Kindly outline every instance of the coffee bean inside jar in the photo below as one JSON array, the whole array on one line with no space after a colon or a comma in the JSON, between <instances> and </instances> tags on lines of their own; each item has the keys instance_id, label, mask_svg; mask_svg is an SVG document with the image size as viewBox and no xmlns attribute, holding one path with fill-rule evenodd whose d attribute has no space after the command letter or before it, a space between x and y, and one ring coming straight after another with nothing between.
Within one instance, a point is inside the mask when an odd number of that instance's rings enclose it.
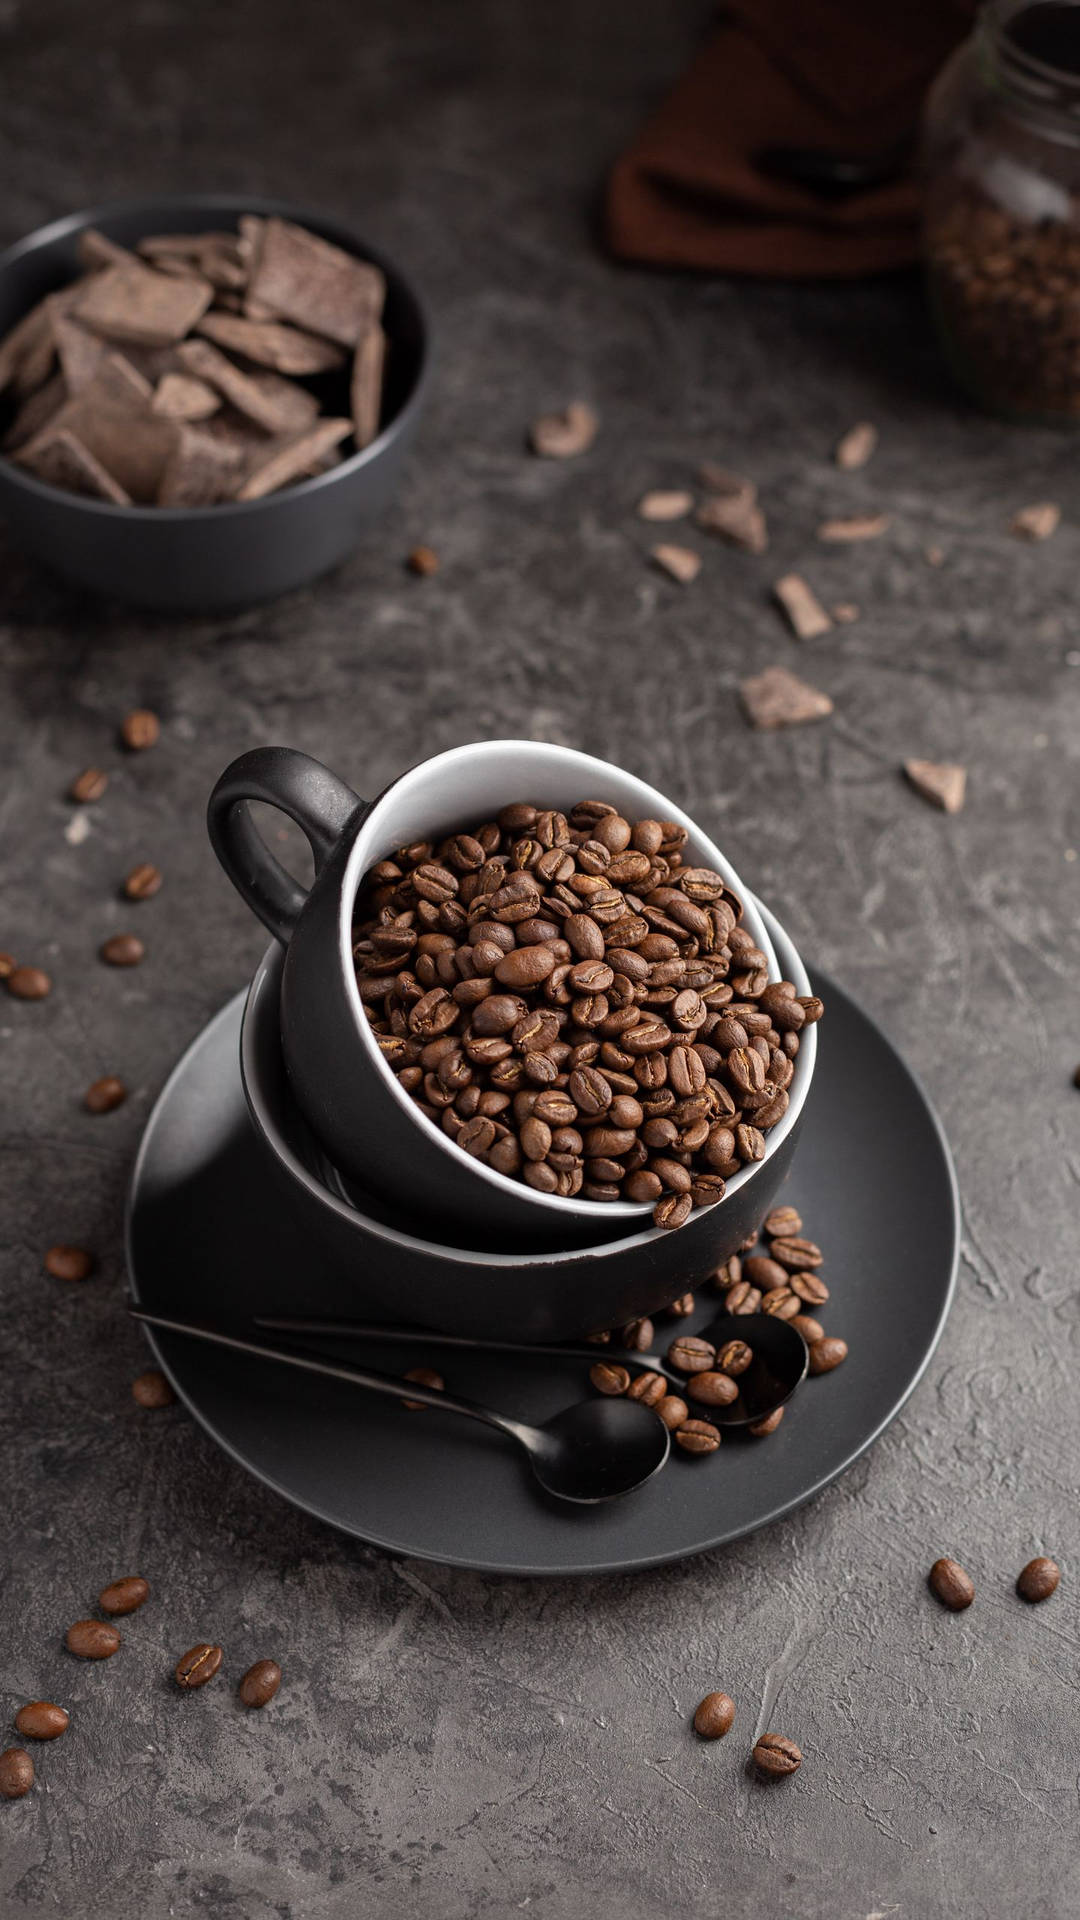
<instances>
[{"instance_id":1,"label":"coffee bean inside jar","mask_svg":"<svg viewBox=\"0 0 1080 1920\"><path fill-rule=\"evenodd\" d=\"M743 924L743 905L713 869L688 864L686 828L669 820L628 820L607 802L588 799L565 813L515 801L490 820L398 850L369 869L357 898L353 950L361 999L386 1064L427 1121L495 1171L553 1196L652 1204L655 1224L671 1228L722 1197L726 1180L765 1153L767 1134L786 1113L801 1030L821 1016L821 1003L770 977L768 959Z\"/></svg>"}]
</instances>

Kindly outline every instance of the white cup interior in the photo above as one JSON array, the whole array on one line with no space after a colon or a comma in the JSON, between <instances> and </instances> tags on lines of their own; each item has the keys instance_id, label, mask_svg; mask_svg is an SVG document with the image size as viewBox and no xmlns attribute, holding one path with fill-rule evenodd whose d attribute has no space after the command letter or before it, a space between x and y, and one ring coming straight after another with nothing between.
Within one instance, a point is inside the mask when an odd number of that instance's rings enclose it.
<instances>
[{"instance_id":1,"label":"white cup interior","mask_svg":"<svg viewBox=\"0 0 1080 1920\"><path fill-rule=\"evenodd\" d=\"M520 800L566 812L583 799L602 799L618 807L630 821L653 817L675 821L688 830L685 856L691 864L714 868L744 904L743 924L767 957L771 977L781 975L773 945L755 899L725 857L691 817L651 786L612 764L574 750L538 742L510 740L477 743L448 750L407 771L378 798L362 822L348 861L342 889L339 929L342 961L363 1043L396 1098L418 1126L428 1126L431 1137L473 1176L504 1189L511 1185L528 1206L539 1206L578 1218L639 1219L652 1210L648 1203L600 1202L541 1193L486 1166L425 1119L385 1061L363 1008L352 962L352 920L356 895L365 872L377 861L416 840L437 840L488 820L511 801Z\"/></svg>"}]
</instances>

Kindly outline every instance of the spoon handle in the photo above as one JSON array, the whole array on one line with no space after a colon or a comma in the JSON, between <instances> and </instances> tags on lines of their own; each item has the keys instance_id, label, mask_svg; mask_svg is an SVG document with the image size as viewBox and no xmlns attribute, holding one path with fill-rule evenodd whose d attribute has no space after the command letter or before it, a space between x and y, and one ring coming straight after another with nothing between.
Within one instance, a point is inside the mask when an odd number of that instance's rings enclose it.
<instances>
[{"instance_id":1,"label":"spoon handle","mask_svg":"<svg viewBox=\"0 0 1080 1920\"><path fill-rule=\"evenodd\" d=\"M629 1351L606 1345L586 1346L504 1342L416 1329L351 1321L323 1320L286 1317L254 1316L254 1324L263 1329L324 1337L340 1337L399 1345L452 1348L470 1351L585 1360L592 1364L608 1359L654 1371L676 1384L679 1378L652 1354Z\"/></svg>"},{"instance_id":2,"label":"spoon handle","mask_svg":"<svg viewBox=\"0 0 1080 1920\"><path fill-rule=\"evenodd\" d=\"M130 1317L148 1325L197 1338L209 1343L262 1359L269 1359L300 1370L343 1381L401 1402L406 1399L482 1421L528 1445L533 1438L533 1429L480 1404L389 1375L370 1371L344 1363L335 1363L292 1351L252 1342L203 1323L184 1322L128 1306Z\"/></svg>"}]
</instances>

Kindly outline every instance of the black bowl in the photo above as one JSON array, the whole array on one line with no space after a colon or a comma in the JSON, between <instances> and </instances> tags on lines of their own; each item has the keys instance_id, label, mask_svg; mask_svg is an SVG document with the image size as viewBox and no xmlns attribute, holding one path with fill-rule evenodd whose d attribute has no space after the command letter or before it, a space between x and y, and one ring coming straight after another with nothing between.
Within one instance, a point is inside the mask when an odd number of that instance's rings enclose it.
<instances>
[{"instance_id":1,"label":"black bowl","mask_svg":"<svg viewBox=\"0 0 1080 1920\"><path fill-rule=\"evenodd\" d=\"M23 545L54 570L82 588L164 611L227 611L258 603L304 584L343 561L363 527L374 519L392 496L404 455L414 435L426 385L430 329L416 292L391 262L334 219L290 203L248 195L193 194L132 200L93 207L39 229L0 256L0 336L37 302L80 272L76 248L81 231L93 227L127 247L150 233L234 227L243 213L281 216L376 264L387 277L385 324L389 345L383 428L374 441L327 472L257 501L194 509L115 505L61 491L0 456L0 510Z\"/></svg>"}]
</instances>

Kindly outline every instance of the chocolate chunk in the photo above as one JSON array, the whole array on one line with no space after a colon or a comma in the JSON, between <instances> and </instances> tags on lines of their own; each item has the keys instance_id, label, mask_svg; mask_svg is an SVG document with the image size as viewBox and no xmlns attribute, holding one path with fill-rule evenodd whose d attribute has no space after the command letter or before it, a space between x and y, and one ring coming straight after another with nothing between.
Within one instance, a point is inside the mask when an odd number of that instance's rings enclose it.
<instances>
[{"instance_id":1,"label":"chocolate chunk","mask_svg":"<svg viewBox=\"0 0 1080 1920\"><path fill-rule=\"evenodd\" d=\"M825 717L833 711L833 703L829 697L801 680L782 666L774 666L740 683L740 694L747 716L754 727L760 730L773 730L781 727L801 724Z\"/></svg>"},{"instance_id":2,"label":"chocolate chunk","mask_svg":"<svg viewBox=\"0 0 1080 1920\"><path fill-rule=\"evenodd\" d=\"M659 568L680 584L689 584L697 577L701 567L701 556L691 549L671 544L660 544L651 549L650 557Z\"/></svg>"},{"instance_id":3,"label":"chocolate chunk","mask_svg":"<svg viewBox=\"0 0 1080 1920\"><path fill-rule=\"evenodd\" d=\"M1051 537L1061 522L1061 509L1055 502L1043 502L1030 505L1020 510L1014 517L1010 526L1010 532L1016 537L1032 542L1040 542Z\"/></svg>"},{"instance_id":4,"label":"chocolate chunk","mask_svg":"<svg viewBox=\"0 0 1080 1920\"><path fill-rule=\"evenodd\" d=\"M356 346L350 392L354 435L358 449L362 448L376 438L379 430L384 369L386 354L386 337L381 326L373 324Z\"/></svg>"},{"instance_id":5,"label":"chocolate chunk","mask_svg":"<svg viewBox=\"0 0 1080 1920\"><path fill-rule=\"evenodd\" d=\"M236 410L271 434L300 433L318 417L318 401L306 389L271 372L245 373L207 340L188 340L177 348L178 357L186 371L220 391Z\"/></svg>"},{"instance_id":6,"label":"chocolate chunk","mask_svg":"<svg viewBox=\"0 0 1080 1920\"><path fill-rule=\"evenodd\" d=\"M175 446L176 426L149 411L150 385L122 355L108 354L93 381L63 406L45 428L19 454L20 461L31 466L45 443L61 431L74 436L134 502L151 502L155 497L164 465Z\"/></svg>"},{"instance_id":7,"label":"chocolate chunk","mask_svg":"<svg viewBox=\"0 0 1080 1920\"><path fill-rule=\"evenodd\" d=\"M89 228L80 233L76 246L77 255L80 265L89 272L96 272L109 266L130 263L136 258L131 252L96 229Z\"/></svg>"},{"instance_id":8,"label":"chocolate chunk","mask_svg":"<svg viewBox=\"0 0 1080 1920\"><path fill-rule=\"evenodd\" d=\"M219 289L238 290L245 288L248 276L248 267L236 235L222 230L192 234L172 234L149 236L139 242L138 253L162 271L200 276Z\"/></svg>"},{"instance_id":9,"label":"chocolate chunk","mask_svg":"<svg viewBox=\"0 0 1080 1920\"><path fill-rule=\"evenodd\" d=\"M246 359L284 375L305 376L338 369L345 364L346 354L336 344L284 323L269 321L257 322L237 314L221 313L215 309L204 315L194 330L223 348L243 355Z\"/></svg>"},{"instance_id":10,"label":"chocolate chunk","mask_svg":"<svg viewBox=\"0 0 1080 1920\"><path fill-rule=\"evenodd\" d=\"M829 543L853 543L880 537L887 529L890 523L889 516L885 514L861 515L827 520L818 527L818 540Z\"/></svg>"},{"instance_id":11,"label":"chocolate chunk","mask_svg":"<svg viewBox=\"0 0 1080 1920\"><path fill-rule=\"evenodd\" d=\"M372 323L381 317L385 295L385 277L378 268L289 222L273 216L265 221L255 240L253 265L248 285L249 300L298 325L354 348Z\"/></svg>"},{"instance_id":12,"label":"chocolate chunk","mask_svg":"<svg viewBox=\"0 0 1080 1920\"><path fill-rule=\"evenodd\" d=\"M74 394L82 390L93 380L110 349L105 341L84 327L69 313L54 317L53 327L59 361L69 391Z\"/></svg>"},{"instance_id":13,"label":"chocolate chunk","mask_svg":"<svg viewBox=\"0 0 1080 1920\"><path fill-rule=\"evenodd\" d=\"M24 445L38 434L54 417L67 400L68 390L63 374L58 371L42 386L23 400L4 437L2 444L5 451L12 451Z\"/></svg>"},{"instance_id":14,"label":"chocolate chunk","mask_svg":"<svg viewBox=\"0 0 1080 1920\"><path fill-rule=\"evenodd\" d=\"M805 581L797 574L789 574L777 581L773 588L774 595L783 610L794 633L801 641L814 638L830 630L832 623L827 613Z\"/></svg>"},{"instance_id":15,"label":"chocolate chunk","mask_svg":"<svg viewBox=\"0 0 1080 1920\"><path fill-rule=\"evenodd\" d=\"M42 480L65 490L121 505L132 505L131 498L73 433L62 429L50 438L40 438L33 452L27 451L20 455L20 463Z\"/></svg>"},{"instance_id":16,"label":"chocolate chunk","mask_svg":"<svg viewBox=\"0 0 1080 1920\"><path fill-rule=\"evenodd\" d=\"M310 472L313 465L352 432L352 422L344 419L323 419L308 431L275 446L271 443L264 457L255 461L236 496L241 501L260 499Z\"/></svg>"},{"instance_id":17,"label":"chocolate chunk","mask_svg":"<svg viewBox=\"0 0 1080 1920\"><path fill-rule=\"evenodd\" d=\"M904 763L903 771L909 782L922 797L941 810L951 814L958 813L964 805L966 786L966 769L961 765L946 763L933 763L925 760L911 759Z\"/></svg>"},{"instance_id":18,"label":"chocolate chunk","mask_svg":"<svg viewBox=\"0 0 1080 1920\"><path fill-rule=\"evenodd\" d=\"M157 504L168 507L204 507L234 498L246 472L253 450L251 442L256 439L265 446L265 438L249 428L247 436L236 433L215 433L206 427L196 428L185 425L180 428L177 444L164 467L157 494Z\"/></svg>"},{"instance_id":19,"label":"chocolate chunk","mask_svg":"<svg viewBox=\"0 0 1080 1920\"><path fill-rule=\"evenodd\" d=\"M218 411L222 404L222 396L204 381L192 375L180 373L167 373L159 381L151 403L152 411L168 418L187 421L204 419Z\"/></svg>"},{"instance_id":20,"label":"chocolate chunk","mask_svg":"<svg viewBox=\"0 0 1080 1920\"><path fill-rule=\"evenodd\" d=\"M183 339L211 303L213 290L207 281L193 277L178 278L156 272L134 260L105 268L82 285L74 309L80 320L94 331L110 339L152 346L168 345Z\"/></svg>"},{"instance_id":21,"label":"chocolate chunk","mask_svg":"<svg viewBox=\"0 0 1080 1920\"><path fill-rule=\"evenodd\" d=\"M765 517L757 501L757 490L754 483L710 467L702 468L702 477L709 473L710 497L701 505L696 516L697 523L702 529L718 536L748 552L759 554L767 550L768 532Z\"/></svg>"},{"instance_id":22,"label":"chocolate chunk","mask_svg":"<svg viewBox=\"0 0 1080 1920\"><path fill-rule=\"evenodd\" d=\"M841 469L851 471L862 467L870 460L877 446L878 434L876 427L870 422L863 421L857 423L842 436L834 450L834 462Z\"/></svg>"},{"instance_id":23,"label":"chocolate chunk","mask_svg":"<svg viewBox=\"0 0 1080 1920\"><path fill-rule=\"evenodd\" d=\"M637 511L639 517L650 522L670 522L684 517L693 507L693 496L686 490L654 490L645 494L638 502Z\"/></svg>"},{"instance_id":24,"label":"chocolate chunk","mask_svg":"<svg viewBox=\"0 0 1080 1920\"><path fill-rule=\"evenodd\" d=\"M43 301L26 314L8 333L0 344L0 392L13 384L20 367L40 348L42 337L50 334L50 310L48 301Z\"/></svg>"}]
</instances>

